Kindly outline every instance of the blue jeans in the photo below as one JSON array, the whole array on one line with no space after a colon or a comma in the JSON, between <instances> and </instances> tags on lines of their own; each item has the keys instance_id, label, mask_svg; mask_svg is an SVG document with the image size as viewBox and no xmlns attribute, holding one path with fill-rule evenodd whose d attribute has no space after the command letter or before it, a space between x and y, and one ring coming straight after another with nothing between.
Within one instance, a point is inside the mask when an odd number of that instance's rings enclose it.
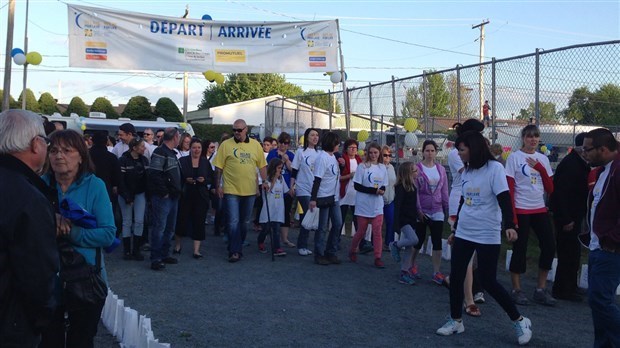
<instances>
[{"instance_id":1,"label":"blue jeans","mask_svg":"<svg viewBox=\"0 0 620 348\"><path fill-rule=\"evenodd\" d=\"M134 196L134 202L131 204L127 204L122 196L119 195L118 200L121 211L122 219L122 237L127 238L132 236L132 229L133 231L133 235L138 236L142 236L144 227L144 220L146 204L146 200L145 193L141 193Z\"/></svg>"},{"instance_id":2,"label":"blue jeans","mask_svg":"<svg viewBox=\"0 0 620 348\"><path fill-rule=\"evenodd\" d=\"M229 194L225 194L224 199L226 207L227 221L228 222L229 244L228 250L229 252L229 256L236 253L242 256L242 244L246 237L247 236L248 226L251 220L253 207L256 196L255 195L247 196L241 196Z\"/></svg>"},{"instance_id":3,"label":"blue jeans","mask_svg":"<svg viewBox=\"0 0 620 348\"><path fill-rule=\"evenodd\" d=\"M394 220L394 208L395 204L393 200L390 204L384 205L383 212L384 217L384 221L386 228L384 243L387 246L394 241L394 233L395 233L393 224Z\"/></svg>"},{"instance_id":4,"label":"blue jeans","mask_svg":"<svg viewBox=\"0 0 620 348\"><path fill-rule=\"evenodd\" d=\"M308 245L309 231L307 230L300 224L300 228L297 243L297 249L307 249ZM302 208L303 214L300 214L299 222L303 221L304 216L306 211L308 210L308 206L310 201L310 196L297 196L297 199Z\"/></svg>"},{"instance_id":5,"label":"blue jeans","mask_svg":"<svg viewBox=\"0 0 620 348\"><path fill-rule=\"evenodd\" d=\"M166 198L155 195L151 199L152 205L153 227L151 235L151 253L150 258L151 262L159 262L163 259L169 256L170 242L175 230L178 206L178 198Z\"/></svg>"},{"instance_id":6,"label":"blue jeans","mask_svg":"<svg viewBox=\"0 0 620 348\"><path fill-rule=\"evenodd\" d=\"M338 249L338 239L340 235L342 226L342 220L340 207L337 203L332 206L325 208L314 208L319 210L319 225L318 229L315 233L314 240L315 248L314 252L316 256L334 255ZM328 229L330 219L332 226L328 233ZM325 238L327 234L327 241Z\"/></svg>"},{"instance_id":7,"label":"blue jeans","mask_svg":"<svg viewBox=\"0 0 620 348\"><path fill-rule=\"evenodd\" d=\"M620 254L599 250L589 252L588 279L588 301L591 308L594 327L594 347L620 347L620 308L616 302L616 290L620 282Z\"/></svg>"}]
</instances>

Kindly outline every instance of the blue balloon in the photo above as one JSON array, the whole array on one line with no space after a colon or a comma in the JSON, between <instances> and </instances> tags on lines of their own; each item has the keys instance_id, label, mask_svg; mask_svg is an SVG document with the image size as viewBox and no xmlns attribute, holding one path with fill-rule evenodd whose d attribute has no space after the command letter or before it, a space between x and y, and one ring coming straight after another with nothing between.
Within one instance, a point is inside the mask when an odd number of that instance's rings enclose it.
<instances>
[{"instance_id":1,"label":"blue balloon","mask_svg":"<svg viewBox=\"0 0 620 348\"><path fill-rule=\"evenodd\" d=\"M15 55L20 54L25 54L23 50L19 48L13 48L11 51L11 57L13 58Z\"/></svg>"},{"instance_id":2,"label":"blue balloon","mask_svg":"<svg viewBox=\"0 0 620 348\"><path fill-rule=\"evenodd\" d=\"M552 144L546 144L546 146L549 151L552 150L553 147Z\"/></svg>"},{"instance_id":3,"label":"blue balloon","mask_svg":"<svg viewBox=\"0 0 620 348\"><path fill-rule=\"evenodd\" d=\"M202 16L202 20L212 20L212 17L210 15L206 14Z\"/></svg>"}]
</instances>

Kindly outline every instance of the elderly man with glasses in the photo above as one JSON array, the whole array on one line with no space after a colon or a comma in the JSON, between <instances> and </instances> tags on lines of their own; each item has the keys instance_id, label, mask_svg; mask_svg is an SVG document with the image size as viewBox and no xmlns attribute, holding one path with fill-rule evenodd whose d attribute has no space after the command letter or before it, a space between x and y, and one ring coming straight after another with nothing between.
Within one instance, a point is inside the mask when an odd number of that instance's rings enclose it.
<instances>
[{"instance_id":1,"label":"elderly man with glasses","mask_svg":"<svg viewBox=\"0 0 620 348\"><path fill-rule=\"evenodd\" d=\"M29 111L21 110L8 110L0 114L0 191L2 195L0 202L0 264L0 329L0 346L5 347L37 347L41 339L41 332L50 321L55 306L54 295L56 275L59 269L59 258L56 242L56 226L54 209L46 197L47 187L38 174L42 169L46 161L48 143L41 117Z\"/></svg>"},{"instance_id":2,"label":"elderly man with glasses","mask_svg":"<svg viewBox=\"0 0 620 348\"><path fill-rule=\"evenodd\" d=\"M145 152L145 156L150 159L150 157L158 146L158 145L154 143L155 139L155 134L151 128L146 128L143 132L143 139L144 139L147 150L147 152Z\"/></svg>"},{"instance_id":3,"label":"elderly man with glasses","mask_svg":"<svg viewBox=\"0 0 620 348\"><path fill-rule=\"evenodd\" d=\"M219 147L213 163L216 168L216 183L223 179L223 186L216 189L217 195L224 200L227 214L227 221L229 236L228 250L229 254L229 262L238 262L242 256L242 245L247 235L248 225L251 219L253 206L257 191L256 171L259 170L260 177L265 184L266 174L266 160L260 143L253 139L249 138L247 134L248 130L246 122L239 118L233 125L234 137L223 141Z\"/></svg>"}]
</instances>

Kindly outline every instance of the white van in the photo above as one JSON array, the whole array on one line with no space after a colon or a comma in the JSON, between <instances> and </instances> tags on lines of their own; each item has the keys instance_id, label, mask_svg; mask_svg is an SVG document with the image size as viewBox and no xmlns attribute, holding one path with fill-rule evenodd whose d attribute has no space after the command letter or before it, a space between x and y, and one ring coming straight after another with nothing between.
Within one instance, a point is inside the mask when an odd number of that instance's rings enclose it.
<instances>
[{"instance_id":1,"label":"white van","mask_svg":"<svg viewBox=\"0 0 620 348\"><path fill-rule=\"evenodd\" d=\"M79 116L72 112L70 116L63 116L56 112L52 116L44 115L51 122L59 122L63 124L65 129L72 129L82 134L91 134L96 131L107 130L109 135L113 136L118 132L120 124L127 123L131 123L135 128L137 133L141 136L144 130L149 128L155 132L159 129L164 129L170 127L175 127L182 131L194 136L195 134L191 124L180 122L168 122L159 117L155 121L133 120L127 118L111 119L107 119L105 113L99 113L91 112L88 117Z\"/></svg>"}]
</instances>

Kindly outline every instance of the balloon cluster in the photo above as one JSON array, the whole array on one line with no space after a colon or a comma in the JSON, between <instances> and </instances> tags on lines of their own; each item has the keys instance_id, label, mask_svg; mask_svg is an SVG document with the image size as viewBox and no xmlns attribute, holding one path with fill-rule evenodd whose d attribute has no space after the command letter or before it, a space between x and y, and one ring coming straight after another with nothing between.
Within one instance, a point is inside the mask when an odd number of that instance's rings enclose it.
<instances>
[{"instance_id":1,"label":"balloon cluster","mask_svg":"<svg viewBox=\"0 0 620 348\"><path fill-rule=\"evenodd\" d=\"M203 76L210 82L215 82L219 85L223 84L225 82L225 78L222 73L218 73L212 70L208 70L204 72L203 71Z\"/></svg>"},{"instance_id":2,"label":"balloon cluster","mask_svg":"<svg viewBox=\"0 0 620 348\"><path fill-rule=\"evenodd\" d=\"M26 53L20 48L13 48L11 51L11 56L15 64L20 65L30 64L35 65L39 65L42 61L42 55L35 51Z\"/></svg>"},{"instance_id":3,"label":"balloon cluster","mask_svg":"<svg viewBox=\"0 0 620 348\"><path fill-rule=\"evenodd\" d=\"M335 84L343 81L342 78L342 73L338 71L334 72L329 72L325 73L329 76L330 76L330 81ZM344 72L344 80L346 81L348 78L348 76L346 72Z\"/></svg>"},{"instance_id":4,"label":"balloon cluster","mask_svg":"<svg viewBox=\"0 0 620 348\"><path fill-rule=\"evenodd\" d=\"M548 156L551 154L551 150L553 147L553 145L551 144L545 144L547 145L542 145L540 148L540 152L545 155Z\"/></svg>"},{"instance_id":5,"label":"balloon cluster","mask_svg":"<svg viewBox=\"0 0 620 348\"><path fill-rule=\"evenodd\" d=\"M370 135L368 131L366 130L362 130L357 134L358 146L358 154L361 156L365 155L364 154L365 146L368 139Z\"/></svg>"},{"instance_id":6,"label":"balloon cluster","mask_svg":"<svg viewBox=\"0 0 620 348\"><path fill-rule=\"evenodd\" d=\"M502 153L502 157L505 162L510 155L511 153L511 150L507 150L509 151L505 151Z\"/></svg>"},{"instance_id":7,"label":"balloon cluster","mask_svg":"<svg viewBox=\"0 0 620 348\"><path fill-rule=\"evenodd\" d=\"M404 127L407 132L405 135L404 141L405 145L409 147L410 148L415 148L418 144L418 139L415 133L413 133L417 128L418 127L418 123L416 119L414 118L407 118L404 123Z\"/></svg>"}]
</instances>

